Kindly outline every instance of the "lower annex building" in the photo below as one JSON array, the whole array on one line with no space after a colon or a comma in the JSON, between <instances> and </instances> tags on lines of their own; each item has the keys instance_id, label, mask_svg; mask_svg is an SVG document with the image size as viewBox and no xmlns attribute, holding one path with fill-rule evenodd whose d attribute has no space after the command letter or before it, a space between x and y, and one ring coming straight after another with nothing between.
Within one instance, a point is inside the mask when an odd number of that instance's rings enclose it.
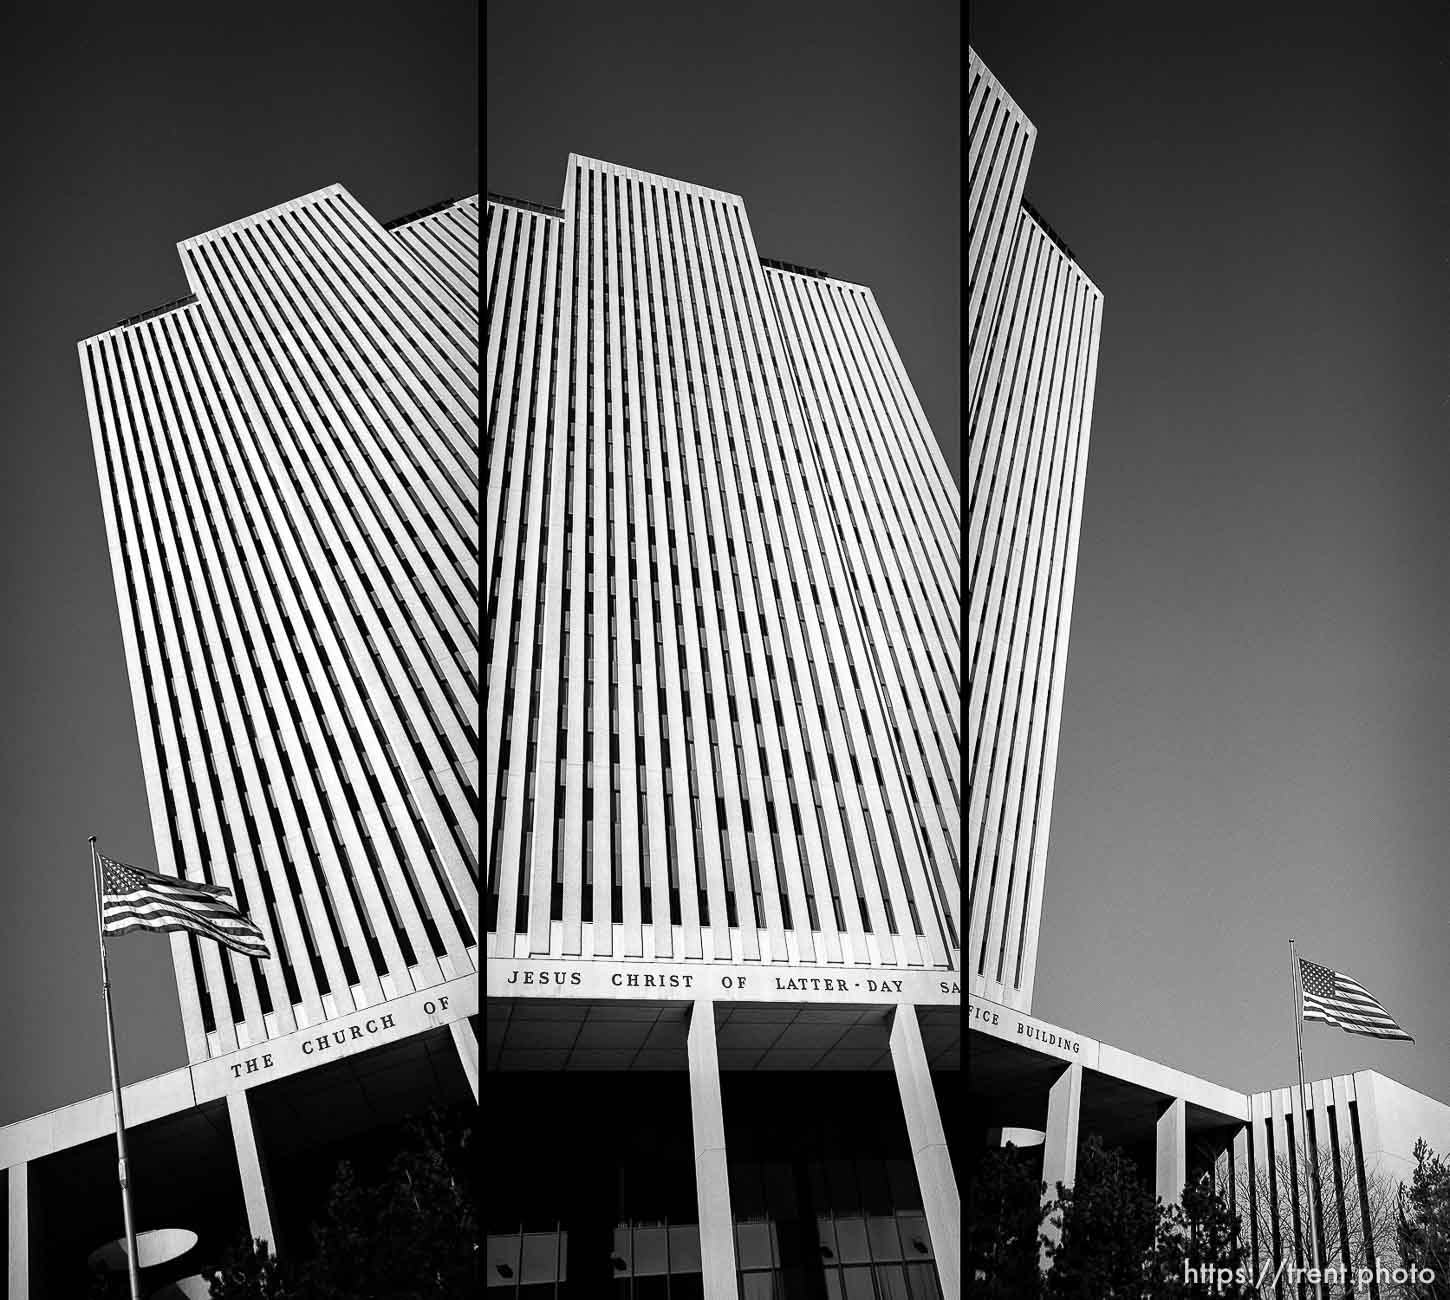
<instances>
[{"instance_id":1,"label":"lower annex building","mask_svg":"<svg viewBox=\"0 0 1450 1300\"><path fill-rule=\"evenodd\" d=\"M953 1165L960 1038L959 496L871 290L820 271L761 258L740 196L571 154L560 208L488 194L485 235L488 413L485 455L486 1084L507 1174L488 1209L486 1276L491 1295L954 1298L960 1294L959 1198Z\"/></svg>"},{"instance_id":2,"label":"lower annex building","mask_svg":"<svg viewBox=\"0 0 1450 1300\"><path fill-rule=\"evenodd\" d=\"M478 576L478 197L451 200L383 225L337 184L179 243L190 293L78 344L155 846L100 846L168 874L228 887L265 936L272 959L248 959L182 931L169 936L189 1062L177 1070L123 1087L136 1228L195 1232L196 1244L178 1261L142 1271L145 1292L215 1264L243 1226L284 1254L303 1247L340 1153L380 1147L406 1114L477 1099ZM7 1211L7 1281L10 1300L85 1294L89 1254L122 1233L110 1092L0 1128Z\"/></svg>"},{"instance_id":3,"label":"lower annex building","mask_svg":"<svg viewBox=\"0 0 1450 1300\"><path fill-rule=\"evenodd\" d=\"M1080 1141L1091 1134L1128 1152L1158 1196L1175 1201L1190 1180L1213 1179L1243 1219L1242 1259L1255 1274L1284 1260L1309 1263L1309 1197L1302 1175L1308 1153L1319 1192L1314 1211L1326 1262L1351 1270L1399 1262L1393 1235L1394 1186L1410 1177L1416 1138L1450 1152L1450 1107L1371 1070L1310 1082L1304 1099L1298 1087L1240 1093L1031 1015L1055 763L1103 299L1061 239L1023 198L1037 128L973 50L969 52L969 241L971 257L968 436L970 843L969 1132L962 1176L969 1180L985 1148L1010 1144L1049 1188L1074 1183ZM1381 1295L1377 1279L1359 1294ZM1272 1294L1289 1294L1281 1278Z\"/></svg>"}]
</instances>

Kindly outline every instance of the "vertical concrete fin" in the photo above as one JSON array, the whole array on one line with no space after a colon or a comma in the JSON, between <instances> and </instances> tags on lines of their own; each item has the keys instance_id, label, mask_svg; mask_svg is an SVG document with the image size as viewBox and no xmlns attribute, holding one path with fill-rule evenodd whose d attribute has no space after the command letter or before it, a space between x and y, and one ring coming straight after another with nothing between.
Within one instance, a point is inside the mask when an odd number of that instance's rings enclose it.
<instances>
[{"instance_id":1,"label":"vertical concrete fin","mask_svg":"<svg viewBox=\"0 0 1450 1300\"><path fill-rule=\"evenodd\" d=\"M256 1138L248 1094L244 1091L227 1094L227 1108L247 1215L250 1235L266 1241L274 1254L281 1254L275 1228L275 1221L270 1184L261 1150Z\"/></svg>"},{"instance_id":2,"label":"vertical concrete fin","mask_svg":"<svg viewBox=\"0 0 1450 1300\"><path fill-rule=\"evenodd\" d=\"M1186 1113L1186 1099L1175 1097L1164 1106L1157 1120L1155 1158L1155 1191L1157 1196L1168 1204L1181 1200L1187 1177Z\"/></svg>"},{"instance_id":3,"label":"vertical concrete fin","mask_svg":"<svg viewBox=\"0 0 1450 1300\"><path fill-rule=\"evenodd\" d=\"M705 1300L737 1300L736 1258L725 1143L721 1084L718 1060L713 1001L699 998L691 1009L687 1040L688 1062L700 1232L700 1245Z\"/></svg>"},{"instance_id":4,"label":"vertical concrete fin","mask_svg":"<svg viewBox=\"0 0 1450 1300\"><path fill-rule=\"evenodd\" d=\"M22 1162L9 1167L7 1172L8 1192L8 1300L30 1300L32 1273L31 1245L33 1236L30 1196L29 1162Z\"/></svg>"},{"instance_id":5,"label":"vertical concrete fin","mask_svg":"<svg viewBox=\"0 0 1450 1300\"><path fill-rule=\"evenodd\" d=\"M479 1102L479 1049L477 1037L468 1019L461 1019L450 1022L449 1029L459 1055L460 1060L474 1097L475 1103Z\"/></svg>"}]
</instances>

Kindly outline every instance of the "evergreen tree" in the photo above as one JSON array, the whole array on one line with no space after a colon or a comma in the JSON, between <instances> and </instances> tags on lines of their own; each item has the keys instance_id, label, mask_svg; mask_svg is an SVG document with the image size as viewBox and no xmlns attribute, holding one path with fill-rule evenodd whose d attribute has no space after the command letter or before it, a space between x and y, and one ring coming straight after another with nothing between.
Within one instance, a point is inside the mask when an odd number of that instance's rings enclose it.
<instances>
[{"instance_id":1,"label":"evergreen tree","mask_svg":"<svg viewBox=\"0 0 1450 1300\"><path fill-rule=\"evenodd\" d=\"M299 1291L304 1300L443 1300L473 1296L482 1286L476 1213L462 1167L470 1134L450 1135L434 1114L411 1126L413 1141L391 1164L388 1178L376 1185L362 1185L347 1162L340 1166L323 1221L314 1227L315 1254L302 1271Z\"/></svg>"},{"instance_id":2,"label":"evergreen tree","mask_svg":"<svg viewBox=\"0 0 1450 1300\"><path fill-rule=\"evenodd\" d=\"M1055 1240L1044 1241L1049 1268L1038 1292L1045 1300L1186 1300L1211 1295L1227 1300L1240 1300L1254 1292L1230 1273L1206 1279L1205 1269L1235 1269L1239 1221L1206 1177L1185 1189L1180 1203L1164 1203L1146 1186L1134 1162L1121 1151L1106 1148L1096 1136L1089 1138L1079 1153L1075 1185L1068 1189L1059 1184L1049 1212L1058 1229Z\"/></svg>"},{"instance_id":3,"label":"evergreen tree","mask_svg":"<svg viewBox=\"0 0 1450 1300\"><path fill-rule=\"evenodd\" d=\"M1039 1257L1041 1228L1047 1211L1042 1198L1043 1184L1033 1176L1021 1152L1010 1146L989 1151L977 1168L968 1189L967 1242L969 1276L974 1279L972 1293L986 1300L1035 1300L1040 1293Z\"/></svg>"},{"instance_id":4,"label":"evergreen tree","mask_svg":"<svg viewBox=\"0 0 1450 1300\"><path fill-rule=\"evenodd\" d=\"M213 1300L461 1300L475 1296L482 1288L477 1217L467 1164L470 1130L452 1128L435 1112L409 1125L409 1144L392 1160L385 1178L369 1184L359 1180L350 1162L340 1162L321 1221L313 1223L313 1255L299 1265L284 1266L266 1252L265 1245L246 1237L226 1255L221 1268L208 1274Z\"/></svg>"},{"instance_id":5,"label":"evergreen tree","mask_svg":"<svg viewBox=\"0 0 1450 1300\"><path fill-rule=\"evenodd\" d=\"M1158 1246L1158 1213L1153 1198L1145 1192L1134 1163L1120 1151L1107 1149L1095 1134L1080 1147L1074 1187L1058 1184L1050 1212L1058 1226L1056 1241L1049 1241L1046 1252L1050 1265L1043 1292L1051 1300L1114 1300L1143 1297L1150 1266Z\"/></svg>"},{"instance_id":6,"label":"evergreen tree","mask_svg":"<svg viewBox=\"0 0 1450 1300\"><path fill-rule=\"evenodd\" d=\"M1450 1162L1439 1156L1420 1138L1414 1148L1416 1167L1410 1186L1400 1190L1398 1237L1403 1266L1420 1274L1433 1273L1432 1280L1411 1283L1404 1288L1404 1294L1414 1300L1450 1300Z\"/></svg>"}]
</instances>

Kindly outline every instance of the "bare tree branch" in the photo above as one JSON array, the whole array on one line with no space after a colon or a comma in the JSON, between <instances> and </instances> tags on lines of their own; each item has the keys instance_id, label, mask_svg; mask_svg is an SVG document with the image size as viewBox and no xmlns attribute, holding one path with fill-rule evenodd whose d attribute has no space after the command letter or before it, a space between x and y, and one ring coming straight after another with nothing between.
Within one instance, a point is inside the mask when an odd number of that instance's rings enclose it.
<instances>
[{"instance_id":1,"label":"bare tree branch","mask_svg":"<svg viewBox=\"0 0 1450 1300\"><path fill-rule=\"evenodd\" d=\"M1327 1266L1347 1265L1351 1272L1375 1263L1392 1268L1398 1264L1398 1181L1377 1167L1365 1169L1365 1203L1362 1207L1353 1144L1343 1142L1337 1152L1328 1144L1318 1145L1317 1170L1321 1262ZM1302 1159L1294 1160L1281 1151L1270 1165L1261 1160L1235 1171L1235 1199L1242 1220L1241 1245L1245 1260L1249 1258L1251 1206L1258 1239L1260 1264L1272 1258L1274 1267L1284 1260L1301 1267L1310 1265L1309 1196ZM1280 1247L1278 1255L1274 1252L1276 1220ZM1388 1297L1392 1291L1382 1287L1382 1295Z\"/></svg>"}]
</instances>

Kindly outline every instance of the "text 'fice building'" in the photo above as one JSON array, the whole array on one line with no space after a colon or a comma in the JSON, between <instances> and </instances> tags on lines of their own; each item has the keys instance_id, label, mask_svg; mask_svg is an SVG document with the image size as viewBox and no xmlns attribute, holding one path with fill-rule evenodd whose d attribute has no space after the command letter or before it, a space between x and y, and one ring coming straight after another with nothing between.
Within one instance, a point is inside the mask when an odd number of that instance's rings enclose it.
<instances>
[{"instance_id":1,"label":"text 'fice building'","mask_svg":"<svg viewBox=\"0 0 1450 1300\"><path fill-rule=\"evenodd\" d=\"M485 669L487 1064L497 1089L518 1088L519 1142L558 1141L571 1187L512 1183L489 1230L489 1269L515 1277L541 1222L554 1224L552 1263L532 1280L595 1278L610 1294L650 1294L648 1278L668 1274L672 1294L767 1294L771 1284L854 1287L873 1270L921 1296L955 1295L958 1203L931 1071L956 1067L960 989L959 496L870 290L811 269L761 259L740 196L571 154L561 209L489 195L486 220ZM826 1187L822 1152L851 1151L842 1105L894 1067L900 1087L883 1095L892 1140L862 1156L884 1226L868 1247L861 1187ZM807 1095L790 1081L807 1077L821 1100L790 1131L741 1128L757 1071L777 1071L784 1116ZM610 1114L618 1133L537 1138L544 1123L568 1125L571 1105L601 1106L604 1087L634 1116ZM622 1136L650 1129L648 1161Z\"/></svg>"}]
</instances>

